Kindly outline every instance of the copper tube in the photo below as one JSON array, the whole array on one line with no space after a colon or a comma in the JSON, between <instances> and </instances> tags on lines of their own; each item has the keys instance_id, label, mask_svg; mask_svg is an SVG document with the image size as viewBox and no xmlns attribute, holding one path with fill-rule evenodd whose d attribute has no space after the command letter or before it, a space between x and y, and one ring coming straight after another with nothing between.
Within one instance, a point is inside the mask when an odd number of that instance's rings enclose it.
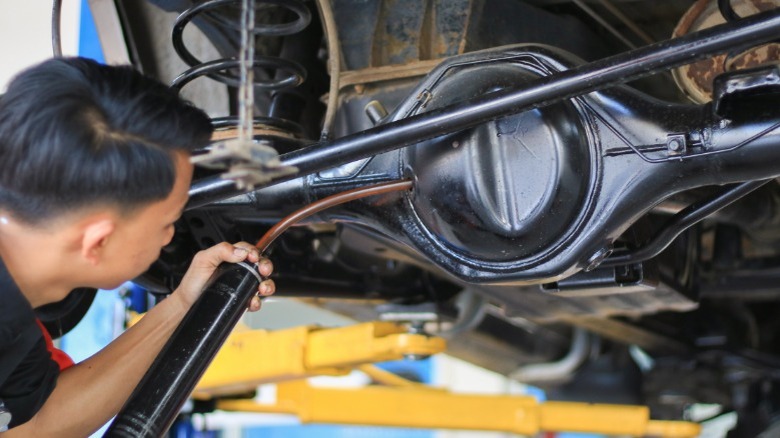
<instances>
[{"instance_id":1,"label":"copper tube","mask_svg":"<svg viewBox=\"0 0 780 438\"><path fill-rule=\"evenodd\" d=\"M398 180L350 190L332 195L310 204L288 215L266 232L256 244L261 253L265 252L273 241L286 230L297 222L312 215L334 206L365 197L387 193L395 191L410 190L413 185L411 180Z\"/></svg>"}]
</instances>

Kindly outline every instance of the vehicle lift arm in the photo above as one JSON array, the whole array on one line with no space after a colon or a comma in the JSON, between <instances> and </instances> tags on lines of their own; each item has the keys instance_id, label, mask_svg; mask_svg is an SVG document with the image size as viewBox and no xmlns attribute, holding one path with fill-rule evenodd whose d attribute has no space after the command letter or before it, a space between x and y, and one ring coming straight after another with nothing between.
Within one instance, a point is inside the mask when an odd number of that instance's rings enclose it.
<instances>
[{"instance_id":1,"label":"vehicle lift arm","mask_svg":"<svg viewBox=\"0 0 780 438\"><path fill-rule=\"evenodd\" d=\"M648 407L638 406L560 402L537 402L534 397L526 396L457 394L410 381L375 367L370 363L400 359L410 356L426 356L444 351L447 345L443 339L422 334L410 334L404 326L383 322L374 322L339 328L325 329L308 326L270 332L263 330L238 331L231 335L196 387L193 397L200 399L216 399L217 410L293 414L304 423L329 423L419 428L497 431L528 435L544 431L565 431L619 435L685 438L698 436L700 429L698 423L650 420ZM357 368L380 384L356 389L313 387L304 378L317 375L344 375ZM246 393L266 383L276 383L275 403L262 403L249 399L227 399L219 397Z\"/></svg>"}]
</instances>

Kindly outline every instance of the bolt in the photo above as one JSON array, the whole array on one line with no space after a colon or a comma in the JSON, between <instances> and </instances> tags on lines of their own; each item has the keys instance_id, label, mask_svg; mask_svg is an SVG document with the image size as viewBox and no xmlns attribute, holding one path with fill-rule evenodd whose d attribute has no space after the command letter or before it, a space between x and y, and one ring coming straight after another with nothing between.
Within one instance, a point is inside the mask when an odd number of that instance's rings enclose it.
<instances>
[{"instance_id":1,"label":"bolt","mask_svg":"<svg viewBox=\"0 0 780 438\"><path fill-rule=\"evenodd\" d=\"M608 256L612 254L612 249L605 247L598 250L587 259L587 265L584 269L585 272L589 272L598 267Z\"/></svg>"},{"instance_id":2,"label":"bolt","mask_svg":"<svg viewBox=\"0 0 780 438\"><path fill-rule=\"evenodd\" d=\"M674 138L669 141L668 145L668 149L673 152L678 152L682 151L683 147L682 143L680 139Z\"/></svg>"},{"instance_id":3,"label":"bolt","mask_svg":"<svg viewBox=\"0 0 780 438\"><path fill-rule=\"evenodd\" d=\"M364 109L368 117L371 121L373 125L377 124L388 115L388 113L384 106L377 100L372 100L366 105Z\"/></svg>"}]
</instances>

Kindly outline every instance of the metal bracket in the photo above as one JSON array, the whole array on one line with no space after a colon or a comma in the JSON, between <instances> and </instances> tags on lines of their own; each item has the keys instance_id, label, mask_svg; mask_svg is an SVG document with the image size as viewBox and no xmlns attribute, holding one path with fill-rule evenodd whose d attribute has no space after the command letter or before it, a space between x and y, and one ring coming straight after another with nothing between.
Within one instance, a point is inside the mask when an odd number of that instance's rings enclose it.
<instances>
[{"instance_id":1,"label":"metal bracket","mask_svg":"<svg viewBox=\"0 0 780 438\"><path fill-rule=\"evenodd\" d=\"M667 149L669 156L679 156L683 155L687 152L688 148L687 140L685 134L668 134L666 142Z\"/></svg>"},{"instance_id":2,"label":"metal bracket","mask_svg":"<svg viewBox=\"0 0 780 438\"><path fill-rule=\"evenodd\" d=\"M271 147L255 141L246 142L239 139L229 139L214 144L208 153L191 157L191 163L214 169L227 169L222 178L234 181L238 189L242 190L246 189L251 190L256 186L264 184L276 178L296 173L298 169L292 166L284 166L279 159L279 153Z\"/></svg>"}]
</instances>

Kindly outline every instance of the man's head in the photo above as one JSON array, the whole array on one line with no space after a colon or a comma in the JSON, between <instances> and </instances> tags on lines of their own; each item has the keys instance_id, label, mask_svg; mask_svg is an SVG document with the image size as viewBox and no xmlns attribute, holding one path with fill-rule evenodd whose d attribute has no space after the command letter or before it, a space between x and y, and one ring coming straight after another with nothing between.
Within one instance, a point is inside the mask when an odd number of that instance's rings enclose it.
<instances>
[{"instance_id":1,"label":"man's head","mask_svg":"<svg viewBox=\"0 0 780 438\"><path fill-rule=\"evenodd\" d=\"M175 180L174 152L203 147L209 140L212 128L209 119L202 111L183 101L167 87L142 75L128 67L109 67L82 58L62 58L47 61L22 73L11 82L6 93L0 100L0 208L10 211L19 220L34 225L72 211L96 205L110 205L129 212L140 206L163 199L170 193Z\"/></svg>"},{"instance_id":2,"label":"man's head","mask_svg":"<svg viewBox=\"0 0 780 438\"><path fill-rule=\"evenodd\" d=\"M160 248L169 241L173 233L173 224L186 202L192 171L188 159L190 149L205 147L213 129L206 114L180 98L167 87L127 67L103 66L87 59L67 58L49 60L20 74L10 84L7 92L0 100L0 213L7 216L30 237L14 241L14 245L23 246L39 238L55 255L49 256L48 264L74 265L80 273L67 281L83 281L78 286L111 287L143 272L158 256ZM4 258L14 251L5 248ZM80 269L91 265L98 269Z\"/></svg>"}]
</instances>

